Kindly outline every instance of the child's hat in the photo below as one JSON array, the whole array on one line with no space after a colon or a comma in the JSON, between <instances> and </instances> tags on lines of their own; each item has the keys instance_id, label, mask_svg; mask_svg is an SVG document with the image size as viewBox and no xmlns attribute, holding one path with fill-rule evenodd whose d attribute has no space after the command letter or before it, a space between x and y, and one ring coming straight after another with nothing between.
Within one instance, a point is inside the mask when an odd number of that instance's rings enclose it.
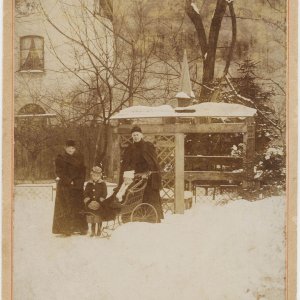
<instances>
[{"instance_id":1,"label":"child's hat","mask_svg":"<svg viewBox=\"0 0 300 300\"><path fill-rule=\"evenodd\" d=\"M91 174L101 174L102 172L102 171L101 167L97 166L94 166L92 169Z\"/></svg>"},{"instance_id":2,"label":"child's hat","mask_svg":"<svg viewBox=\"0 0 300 300\"><path fill-rule=\"evenodd\" d=\"M67 140L65 144L67 148L68 147L72 147L70 146L75 147L76 146L76 142L74 140L68 139L70 140Z\"/></svg>"},{"instance_id":3,"label":"child's hat","mask_svg":"<svg viewBox=\"0 0 300 300\"><path fill-rule=\"evenodd\" d=\"M129 171L124 171L123 176L123 178L129 178L133 179L134 177L135 171L133 170Z\"/></svg>"}]
</instances>

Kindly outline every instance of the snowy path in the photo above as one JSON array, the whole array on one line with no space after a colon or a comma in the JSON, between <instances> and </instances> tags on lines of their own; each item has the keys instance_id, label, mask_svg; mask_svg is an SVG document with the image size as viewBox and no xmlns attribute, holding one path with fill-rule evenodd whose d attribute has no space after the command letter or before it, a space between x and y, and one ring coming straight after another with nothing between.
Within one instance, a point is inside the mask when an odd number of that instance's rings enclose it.
<instances>
[{"instance_id":1,"label":"snowy path","mask_svg":"<svg viewBox=\"0 0 300 300\"><path fill-rule=\"evenodd\" d=\"M17 196L15 201L14 282L14 300L127 300L186 300L236 300L261 299L284 300L285 251L284 238L284 197L276 197L254 202L239 200L225 206L214 206L210 204L198 204L183 215L168 215L163 224L130 223L119 227L113 234L110 240L80 236L73 236L69 238L59 238L51 235L52 216L54 202L43 199L30 200Z\"/></svg>"}]
</instances>

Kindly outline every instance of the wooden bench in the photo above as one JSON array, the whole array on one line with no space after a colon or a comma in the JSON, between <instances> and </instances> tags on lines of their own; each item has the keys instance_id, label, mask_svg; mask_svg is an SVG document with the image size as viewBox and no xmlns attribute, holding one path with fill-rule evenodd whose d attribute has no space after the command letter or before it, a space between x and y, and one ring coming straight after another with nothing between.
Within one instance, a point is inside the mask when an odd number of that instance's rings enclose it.
<instances>
[{"instance_id":1,"label":"wooden bench","mask_svg":"<svg viewBox=\"0 0 300 300\"><path fill-rule=\"evenodd\" d=\"M217 192L217 188L218 189L220 190L220 194L223 194L226 189L229 188L234 188L237 190L239 186L240 185L234 184L194 184L193 192L195 197L195 203L197 200L197 188L204 188L205 190L205 196L208 196L208 190L209 188L213 189L212 200L215 200Z\"/></svg>"}]
</instances>

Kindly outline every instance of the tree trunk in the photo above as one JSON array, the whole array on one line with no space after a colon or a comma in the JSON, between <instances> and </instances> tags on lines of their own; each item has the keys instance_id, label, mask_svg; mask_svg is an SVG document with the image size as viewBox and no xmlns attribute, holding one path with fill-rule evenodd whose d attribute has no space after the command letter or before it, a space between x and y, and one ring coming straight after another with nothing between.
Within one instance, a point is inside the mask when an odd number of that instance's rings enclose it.
<instances>
[{"instance_id":1,"label":"tree trunk","mask_svg":"<svg viewBox=\"0 0 300 300\"><path fill-rule=\"evenodd\" d=\"M94 160L94 165L100 166L99 165L103 164L105 158L107 153L108 139L109 131L108 129L110 125L106 123L104 125L103 123L102 129L100 126L96 142Z\"/></svg>"},{"instance_id":2,"label":"tree trunk","mask_svg":"<svg viewBox=\"0 0 300 300\"><path fill-rule=\"evenodd\" d=\"M129 101L128 99L129 106L133 106L133 91L134 81L136 65L136 54L135 45L132 45L132 60L130 76L129 84L128 95L129 95L128 97Z\"/></svg>"},{"instance_id":3,"label":"tree trunk","mask_svg":"<svg viewBox=\"0 0 300 300\"><path fill-rule=\"evenodd\" d=\"M210 101L211 94L211 90L205 87L211 87L214 79L215 64L216 58L216 52L221 24L226 10L227 4L227 0L217 0L216 6L210 27L209 35L207 40L206 34L201 15L193 8L192 4L192 0L186 0L186 5L185 9L187 14L194 25L197 33L201 51L203 59L203 69L202 82L203 86L201 90L200 99L201 102L206 101Z\"/></svg>"},{"instance_id":4,"label":"tree trunk","mask_svg":"<svg viewBox=\"0 0 300 300\"><path fill-rule=\"evenodd\" d=\"M214 79L215 64L216 58L216 52L218 41L219 34L221 27L222 20L226 11L227 3L225 0L218 0L214 13L210 28L209 36L208 41L208 49L206 58L204 59L203 68L203 72L202 83L206 86L211 87ZM200 95L201 101L208 101L210 97L209 96L209 90L203 87Z\"/></svg>"},{"instance_id":5,"label":"tree trunk","mask_svg":"<svg viewBox=\"0 0 300 300\"><path fill-rule=\"evenodd\" d=\"M204 60L207 53L207 47L208 49L207 40L205 29L202 20L201 15L196 12L195 9L193 9L191 0L186 0L186 5L185 10L187 14L192 22L196 30L200 46L203 60Z\"/></svg>"},{"instance_id":6,"label":"tree trunk","mask_svg":"<svg viewBox=\"0 0 300 300\"><path fill-rule=\"evenodd\" d=\"M234 48L235 48L237 33L237 26L236 17L234 9L233 2L230 2L228 5L231 18L232 30L232 38L231 43L228 54L225 67L224 69L223 76L224 77L226 76L229 70L230 64L233 57Z\"/></svg>"}]
</instances>

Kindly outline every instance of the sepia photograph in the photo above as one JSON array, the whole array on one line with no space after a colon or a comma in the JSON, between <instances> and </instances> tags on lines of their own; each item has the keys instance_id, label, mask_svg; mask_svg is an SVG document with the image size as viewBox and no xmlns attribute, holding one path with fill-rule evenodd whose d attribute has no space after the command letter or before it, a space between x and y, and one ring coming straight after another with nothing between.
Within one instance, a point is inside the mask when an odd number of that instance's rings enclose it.
<instances>
[{"instance_id":1,"label":"sepia photograph","mask_svg":"<svg viewBox=\"0 0 300 300\"><path fill-rule=\"evenodd\" d=\"M15 0L5 6L4 29L8 50L4 54L4 77L6 71L11 83L4 85L4 120L3 143L11 146L11 150L3 154L4 179L8 181L3 204L4 256L3 264L7 275L2 285L8 299L23 300L295 300L296 204L295 175L297 161L295 132L297 113L296 65L297 37L290 29L295 29L297 1L275 0L125 0Z\"/></svg>"}]
</instances>

